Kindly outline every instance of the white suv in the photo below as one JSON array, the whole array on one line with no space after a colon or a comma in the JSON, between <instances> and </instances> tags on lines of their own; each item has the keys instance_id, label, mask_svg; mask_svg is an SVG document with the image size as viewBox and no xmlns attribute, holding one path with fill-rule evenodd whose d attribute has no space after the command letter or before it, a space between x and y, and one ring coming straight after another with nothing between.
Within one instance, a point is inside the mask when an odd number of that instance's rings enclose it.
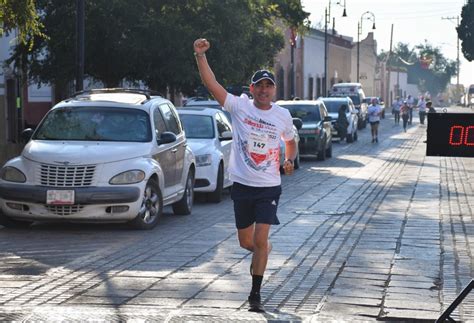
<instances>
[{"instance_id":1,"label":"white suv","mask_svg":"<svg viewBox=\"0 0 474 323\"><path fill-rule=\"evenodd\" d=\"M195 161L191 149L187 147L185 135L175 109L171 102L159 96L151 96L148 91L124 89L101 89L84 91L54 106L43 119L35 131L27 128L23 134L28 141L21 155L8 161L0 171L0 223L6 227L25 226L37 220L55 220L77 222L129 222L134 228L149 229L156 225L163 212L163 206L172 204L174 214L190 214L193 203L193 191L195 171Z\"/></svg>"}]
</instances>

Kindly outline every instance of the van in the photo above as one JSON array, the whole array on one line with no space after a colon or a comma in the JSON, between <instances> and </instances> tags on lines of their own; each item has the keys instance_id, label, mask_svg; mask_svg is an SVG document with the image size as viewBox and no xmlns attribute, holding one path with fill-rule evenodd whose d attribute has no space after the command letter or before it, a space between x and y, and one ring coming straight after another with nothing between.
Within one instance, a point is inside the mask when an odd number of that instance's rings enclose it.
<instances>
[{"instance_id":1,"label":"van","mask_svg":"<svg viewBox=\"0 0 474 323\"><path fill-rule=\"evenodd\" d=\"M364 99L365 99L365 94L362 87L361 83L338 83L333 85L329 93L329 97L350 97L354 104L358 112L358 130L366 127L368 119L368 113L367 115L368 106Z\"/></svg>"}]
</instances>

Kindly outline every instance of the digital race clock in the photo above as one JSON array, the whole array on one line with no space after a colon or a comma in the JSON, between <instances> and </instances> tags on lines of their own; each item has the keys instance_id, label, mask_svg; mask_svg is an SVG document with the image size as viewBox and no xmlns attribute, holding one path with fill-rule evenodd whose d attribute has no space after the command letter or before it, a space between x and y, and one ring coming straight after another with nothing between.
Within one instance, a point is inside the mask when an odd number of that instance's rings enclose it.
<instances>
[{"instance_id":1,"label":"digital race clock","mask_svg":"<svg viewBox=\"0 0 474 323\"><path fill-rule=\"evenodd\" d=\"M474 113L442 113L428 113L427 142L427 156L442 156L465 157L474 157Z\"/></svg>"}]
</instances>

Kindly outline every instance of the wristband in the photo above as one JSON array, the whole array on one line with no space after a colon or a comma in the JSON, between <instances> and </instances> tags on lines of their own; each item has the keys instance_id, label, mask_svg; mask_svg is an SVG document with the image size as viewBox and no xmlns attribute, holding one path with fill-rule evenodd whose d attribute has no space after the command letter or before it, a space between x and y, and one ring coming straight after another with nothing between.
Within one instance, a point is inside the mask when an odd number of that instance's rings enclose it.
<instances>
[{"instance_id":1,"label":"wristband","mask_svg":"<svg viewBox=\"0 0 474 323\"><path fill-rule=\"evenodd\" d=\"M205 53L198 53L194 52L194 56L197 57L205 57L206 56Z\"/></svg>"}]
</instances>

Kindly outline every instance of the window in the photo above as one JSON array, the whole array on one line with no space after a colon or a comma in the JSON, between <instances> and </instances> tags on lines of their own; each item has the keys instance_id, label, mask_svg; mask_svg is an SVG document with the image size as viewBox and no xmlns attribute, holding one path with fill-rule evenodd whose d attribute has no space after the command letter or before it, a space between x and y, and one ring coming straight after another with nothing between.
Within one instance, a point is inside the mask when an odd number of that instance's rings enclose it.
<instances>
[{"instance_id":1,"label":"window","mask_svg":"<svg viewBox=\"0 0 474 323\"><path fill-rule=\"evenodd\" d=\"M219 113L216 114L216 119L218 131L219 136L222 136L223 132L228 131L232 131L231 127L226 118L223 114L219 112Z\"/></svg>"},{"instance_id":2,"label":"window","mask_svg":"<svg viewBox=\"0 0 474 323\"><path fill-rule=\"evenodd\" d=\"M166 131L166 125L162 115L159 108L156 108L154 111L153 118L154 116L154 122L155 128L158 133L157 134L158 137L160 137L162 133Z\"/></svg>"},{"instance_id":3,"label":"window","mask_svg":"<svg viewBox=\"0 0 474 323\"><path fill-rule=\"evenodd\" d=\"M212 117L203 115L181 114L180 116L184 126L185 132L187 138L202 139L210 139L214 138L214 128L213 121Z\"/></svg>"},{"instance_id":4,"label":"window","mask_svg":"<svg viewBox=\"0 0 474 323\"><path fill-rule=\"evenodd\" d=\"M293 118L299 118L304 122L316 122L321 120L320 112L319 109L318 105L314 105L302 104L295 105L291 104L292 105L287 105L281 104L281 106L289 110L290 113Z\"/></svg>"},{"instance_id":5,"label":"window","mask_svg":"<svg viewBox=\"0 0 474 323\"><path fill-rule=\"evenodd\" d=\"M117 141L146 142L151 141L151 131L149 117L145 111L134 109L91 107L68 107L66 108L61 108L50 111L40 125L35 135L35 139L44 140L67 140L90 141Z\"/></svg>"},{"instance_id":6,"label":"window","mask_svg":"<svg viewBox=\"0 0 474 323\"><path fill-rule=\"evenodd\" d=\"M313 93L314 95L314 78L312 77L310 77L308 81L308 98L311 99L309 100L314 99Z\"/></svg>"},{"instance_id":7,"label":"window","mask_svg":"<svg viewBox=\"0 0 474 323\"><path fill-rule=\"evenodd\" d=\"M159 106L162 113L164 120L167 129L177 135L181 133L181 129L180 124L177 117L168 104L163 104Z\"/></svg>"}]
</instances>

